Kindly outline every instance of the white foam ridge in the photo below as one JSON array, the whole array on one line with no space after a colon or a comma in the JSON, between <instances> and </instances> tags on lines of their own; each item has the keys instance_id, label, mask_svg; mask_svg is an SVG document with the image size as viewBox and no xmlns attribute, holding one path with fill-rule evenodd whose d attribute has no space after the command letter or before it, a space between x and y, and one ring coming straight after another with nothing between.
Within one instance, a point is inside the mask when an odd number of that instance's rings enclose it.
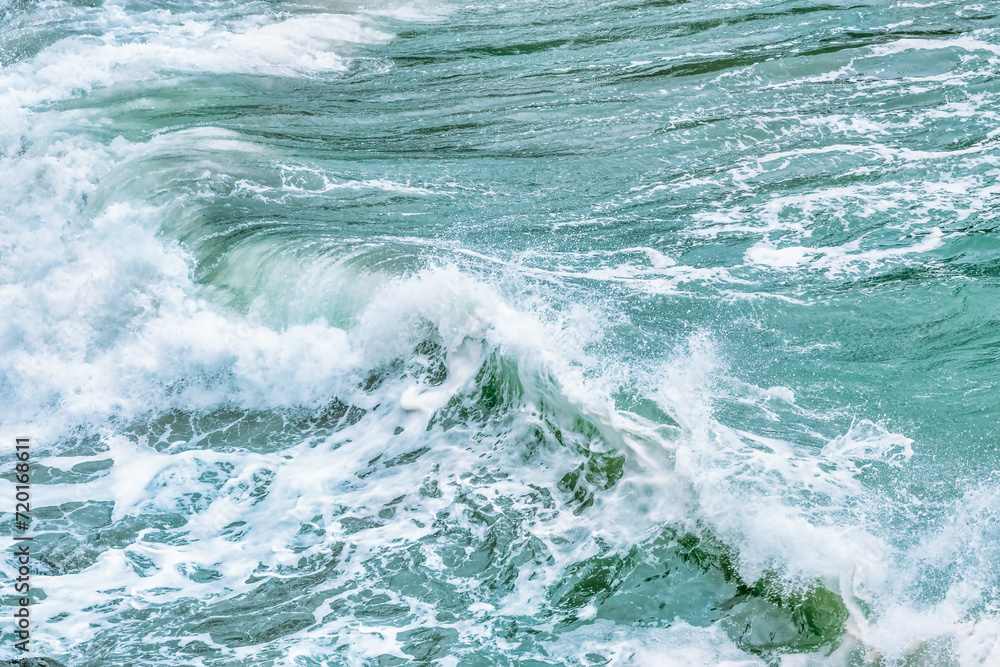
<instances>
[{"instance_id":1,"label":"white foam ridge","mask_svg":"<svg viewBox=\"0 0 1000 667\"><path fill-rule=\"evenodd\" d=\"M259 577L279 582L304 569L322 574L312 623L274 640L286 663L342 649L349 665L389 655L408 661L403 634L431 626L515 656L499 624L552 607L548 594L577 562L608 553L624 553L670 526L711 533L735 550L738 577L752 583L774 572L791 590L820 584L841 598L849 613L843 647L832 654L791 656L783 664L851 664L854 648L877 660L915 660L944 640L943 656L964 666L1000 661L1000 626L994 609L982 609L983 589L994 584L1000 502L989 484L955 499L949 521L926 529L911 549L891 539L863 474L903 466L920 451L919 443L861 415L820 448L725 425L715 409L738 375L705 330L641 369L599 351L610 315L591 303L559 303L445 261L398 273L346 265L370 246L347 243L333 259L275 256L268 275L257 246L235 251L248 269L225 285L197 281L195 250L170 232L187 229L175 208L129 194L112 198L107 181L150 156L177 151L211 173L210 153L271 154L236 131L210 127L164 133L147 141L98 138L98 129L69 132L86 116L43 107L102 87L200 73L318 77L344 70L352 45L389 40L365 15L276 13L238 18L152 12L135 16L113 1L100 9L103 36L68 36L0 74L0 312L17 314L0 320L0 440L29 432L41 443L39 463L58 473L111 460L108 470L83 482L37 485L40 506L106 508L110 520L183 514L187 523L167 541L135 539L99 551L77 570L36 576L37 584L54 593L33 606L38 648L64 655L116 626L114 614L196 601L209 605L254 592ZM747 266L853 275L938 249L950 233L928 220L931 207L950 206L984 182L975 178L919 193L903 184L897 194L867 203L876 186L854 185L696 216L689 238L745 233L755 237L743 256ZM607 620L592 603L578 610L585 627L560 635L553 619L538 646L569 663L597 651L613 664L757 666L766 662L739 645L725 622L624 627ZM627 282L654 293L670 293L686 281L754 284L734 268L686 266L666 248L636 245L598 255L610 265L547 272L556 278ZM393 623L344 613L357 589L401 545L468 603L469 617L445 618L424 598L377 584L368 592L405 611ZM468 546L441 542L440 521L480 538L505 522L517 525L525 558L498 600L447 560ZM864 234L845 244L808 246L810 216L829 206L910 206L919 195L924 204L894 234L899 246L866 248ZM474 425L441 425L448 406L471 410L478 374L493 362L508 364L524 393L502 418L512 434L542 433L538 446ZM453 193L386 179L341 180L320 168L280 163L274 188L246 178L242 186L268 198L364 188L423 198ZM557 492L560 478L581 453L623 453L627 473L581 508ZM336 407L345 406L336 428L315 428L293 442L274 445L287 421ZM932 47L998 53L996 46L969 40L901 40L873 50L879 55ZM902 581L921 581L952 565L958 570L934 605L917 603ZM747 390L772 412L803 410L801 398L785 385ZM617 408L613 397L623 386L650 400L672 423ZM187 634L231 661L252 660L257 646L229 647L207 630ZM303 286L346 284L355 295L332 307ZM79 432L96 437L96 451L66 456L55 447ZM274 418L259 442L227 437L227 429ZM246 289L249 305L236 309L218 295L232 284ZM175 649L167 629L128 640ZM476 502L502 517L495 528L475 519ZM401 5L386 11L400 21L428 15ZM833 118L842 133L879 130ZM546 272L500 259L520 277ZM439 382L426 379L439 360L444 369ZM762 163L801 157L801 152L769 156ZM198 417L233 413L199 428ZM0 495L11 497L13 484L4 478ZM431 341L441 353L418 352Z\"/></svg>"}]
</instances>

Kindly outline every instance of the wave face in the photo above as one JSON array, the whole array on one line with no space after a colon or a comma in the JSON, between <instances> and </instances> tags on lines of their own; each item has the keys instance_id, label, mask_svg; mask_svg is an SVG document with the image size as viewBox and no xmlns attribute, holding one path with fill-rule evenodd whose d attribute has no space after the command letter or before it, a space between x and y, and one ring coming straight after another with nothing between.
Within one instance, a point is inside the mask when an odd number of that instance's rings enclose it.
<instances>
[{"instance_id":1,"label":"wave face","mask_svg":"<svg viewBox=\"0 0 1000 667\"><path fill-rule=\"evenodd\" d=\"M151 665L843 665L1000 665L997 351L1000 347L1000 208L1000 19L991 5L955 1L854 3L516 0L483 4L436 1L5 0L0 18L0 437L33 437L36 565L33 650L68 666ZM1 650L14 645L6 623Z\"/></svg>"}]
</instances>

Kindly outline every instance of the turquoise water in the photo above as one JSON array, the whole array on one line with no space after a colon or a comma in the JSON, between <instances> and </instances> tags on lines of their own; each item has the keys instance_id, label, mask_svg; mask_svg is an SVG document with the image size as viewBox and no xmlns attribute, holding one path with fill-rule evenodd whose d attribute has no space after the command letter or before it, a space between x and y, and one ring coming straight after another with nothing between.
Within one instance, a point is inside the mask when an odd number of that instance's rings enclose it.
<instances>
[{"instance_id":1,"label":"turquoise water","mask_svg":"<svg viewBox=\"0 0 1000 667\"><path fill-rule=\"evenodd\" d=\"M1000 322L1000 18L990 2L638 2L261 2L4 0L0 23L0 437L32 436L36 561L33 653L73 666L140 665L986 665L1000 663L1000 502L997 498ZM13 498L12 449L4 450L4 489ZM3 624L2 651L13 658L10 623Z\"/></svg>"}]
</instances>

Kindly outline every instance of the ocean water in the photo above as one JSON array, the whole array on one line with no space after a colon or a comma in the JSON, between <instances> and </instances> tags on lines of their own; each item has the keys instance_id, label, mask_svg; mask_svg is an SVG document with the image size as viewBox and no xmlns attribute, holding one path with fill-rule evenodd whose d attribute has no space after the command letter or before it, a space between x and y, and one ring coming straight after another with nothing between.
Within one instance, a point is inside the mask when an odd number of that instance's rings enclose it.
<instances>
[{"instance_id":1,"label":"ocean water","mask_svg":"<svg viewBox=\"0 0 1000 667\"><path fill-rule=\"evenodd\" d=\"M1000 664L1000 15L990 1L510 0L500 3L379 0L1 0L0 10L0 410L4 609L12 609L13 437L32 437L33 653L69 666L708 665L968 666ZM5 610L0 657L19 657Z\"/></svg>"}]
</instances>

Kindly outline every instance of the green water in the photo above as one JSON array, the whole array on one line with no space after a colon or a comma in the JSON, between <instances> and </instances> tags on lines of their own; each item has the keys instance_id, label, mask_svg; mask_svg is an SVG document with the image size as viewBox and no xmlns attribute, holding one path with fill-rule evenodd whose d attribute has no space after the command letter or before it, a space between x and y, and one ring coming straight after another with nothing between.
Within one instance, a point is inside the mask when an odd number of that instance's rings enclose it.
<instances>
[{"instance_id":1,"label":"green water","mask_svg":"<svg viewBox=\"0 0 1000 667\"><path fill-rule=\"evenodd\" d=\"M1000 139L1000 20L990 2L511 2L489 5L442 2L43 2L0 5L0 434L33 437L34 652L68 665L988 665L1000 660L997 353L1000 348ZM2 454L11 498L13 449ZM1 649L17 658L8 621ZM12 554L3 563L5 582L17 572Z\"/></svg>"}]
</instances>

